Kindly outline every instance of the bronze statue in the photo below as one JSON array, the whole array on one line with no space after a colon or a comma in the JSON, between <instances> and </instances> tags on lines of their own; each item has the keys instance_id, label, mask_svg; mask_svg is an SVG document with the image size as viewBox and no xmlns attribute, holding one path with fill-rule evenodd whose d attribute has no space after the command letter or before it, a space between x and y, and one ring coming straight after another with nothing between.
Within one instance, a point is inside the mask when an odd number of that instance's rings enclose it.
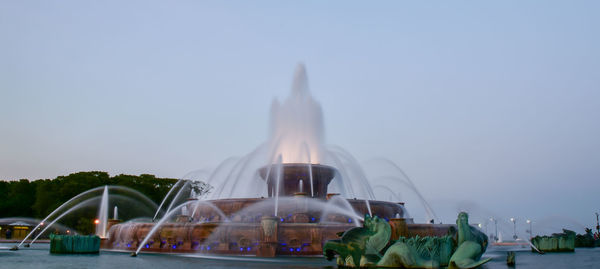
<instances>
[{"instance_id":1,"label":"bronze statue","mask_svg":"<svg viewBox=\"0 0 600 269\"><path fill-rule=\"evenodd\" d=\"M354 267L391 267L414 268L435 268L448 266L448 268L473 268L483 264L491 259L480 260L487 247L487 238L483 233L468 224L468 215L462 211L458 216L456 229L451 229L447 235L439 237L399 237L397 241L390 242L391 232L390 224L381 218L366 216L363 227L353 228L341 234L341 239L328 241L323 248L324 254L328 260L333 259L337 253L337 262L339 266Z\"/></svg>"}]
</instances>

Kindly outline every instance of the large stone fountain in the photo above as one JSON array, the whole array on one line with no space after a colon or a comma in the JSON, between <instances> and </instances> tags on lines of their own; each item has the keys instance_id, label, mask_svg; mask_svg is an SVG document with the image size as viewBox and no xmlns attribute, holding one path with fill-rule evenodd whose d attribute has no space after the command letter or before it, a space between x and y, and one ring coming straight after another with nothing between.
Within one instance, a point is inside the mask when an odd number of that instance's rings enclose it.
<instances>
[{"instance_id":1,"label":"large stone fountain","mask_svg":"<svg viewBox=\"0 0 600 269\"><path fill-rule=\"evenodd\" d=\"M167 209L161 220L144 223L111 223L106 237L102 243L102 248L122 250L156 252L196 252L204 254L247 255L264 257L322 255L324 242L339 238L339 233L361 225L364 215L377 216L390 224L392 229L392 238L422 236L445 236L455 225L429 224L415 224L406 212L403 202L376 199L369 181L351 156L338 148L325 147L321 107L309 94L304 66L300 66L296 73L290 97L282 104L274 102L271 111L271 136L269 140L247 156L230 164L226 161L213 172L206 182L215 188L206 198L191 197L188 201ZM405 186L417 192L411 181ZM393 186L385 185L381 188L390 190Z\"/></svg>"},{"instance_id":2,"label":"large stone fountain","mask_svg":"<svg viewBox=\"0 0 600 269\"><path fill-rule=\"evenodd\" d=\"M323 165L299 164L282 164L283 179L279 184L279 193L276 192L277 184L272 174L267 177L269 167L265 167L258 171L265 180L269 190L269 197L208 200L201 203L191 201L184 205L186 215L179 214L176 221L164 223L144 245L140 245L156 223L145 223L115 224L110 228L108 237L102 244L102 248L135 250L141 246L143 251L164 252L197 252L215 254L253 255L267 257L286 255L322 255L324 241L339 238L337 234L353 227L361 220L357 215L363 216L370 213L388 221L392 227L392 238L418 236L445 236L452 225L430 224L414 224L412 219L405 217L404 204L373 200L368 202L360 199L343 199L342 203L347 203L348 209L328 201L338 198L336 193L327 193L327 187L336 173L335 168ZM309 170L312 170L313 196L303 190L311 190ZM279 203L276 215L274 207L275 202Z\"/></svg>"}]
</instances>

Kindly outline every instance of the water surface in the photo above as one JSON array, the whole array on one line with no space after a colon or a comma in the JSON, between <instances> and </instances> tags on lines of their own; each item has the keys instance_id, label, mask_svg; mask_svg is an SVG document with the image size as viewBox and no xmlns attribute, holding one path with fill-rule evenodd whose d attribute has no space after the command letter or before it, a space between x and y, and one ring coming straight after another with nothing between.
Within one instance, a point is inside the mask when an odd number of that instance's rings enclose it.
<instances>
[{"instance_id":1,"label":"water surface","mask_svg":"<svg viewBox=\"0 0 600 269\"><path fill-rule=\"evenodd\" d=\"M274 259L250 257L230 257L214 256L210 257L186 254L182 255L162 254L151 254L143 253L134 258L129 256L129 252L116 252L104 251L96 255L83 254L77 255L49 254L49 244L39 244L16 251L7 250L14 244L0 244L0 268L105 268L109 269L120 268L167 268L171 269L196 268L249 268L253 269L276 268L298 269L337 268L334 262L330 262L321 257L307 258L280 258ZM506 250L513 250L517 252L516 260L517 264L516 268L600 268L600 248L590 249L577 248L575 253L555 253L540 255L523 248L503 248L491 247L483 257L491 257L492 260L481 268L506 268Z\"/></svg>"}]
</instances>

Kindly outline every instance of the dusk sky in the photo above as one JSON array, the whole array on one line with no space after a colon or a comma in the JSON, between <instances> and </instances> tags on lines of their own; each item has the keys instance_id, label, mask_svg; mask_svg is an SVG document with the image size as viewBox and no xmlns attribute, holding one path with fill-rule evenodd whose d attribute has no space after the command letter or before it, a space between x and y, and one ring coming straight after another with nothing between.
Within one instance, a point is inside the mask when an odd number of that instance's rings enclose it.
<instances>
[{"instance_id":1,"label":"dusk sky","mask_svg":"<svg viewBox=\"0 0 600 269\"><path fill-rule=\"evenodd\" d=\"M364 3L349 1L98 1L0 1L0 180L52 178L79 171L104 170L112 175L148 173L177 179L192 170L215 166L228 157L244 155L268 138L269 109L274 98L283 99L289 94L294 70L299 61L306 65L311 93L323 107L326 143L342 146L362 162L379 156L392 160L404 169L446 222L452 222L458 209L537 222L556 220L593 227L600 203L600 1L435 1L431 2L383 1Z\"/></svg>"}]
</instances>

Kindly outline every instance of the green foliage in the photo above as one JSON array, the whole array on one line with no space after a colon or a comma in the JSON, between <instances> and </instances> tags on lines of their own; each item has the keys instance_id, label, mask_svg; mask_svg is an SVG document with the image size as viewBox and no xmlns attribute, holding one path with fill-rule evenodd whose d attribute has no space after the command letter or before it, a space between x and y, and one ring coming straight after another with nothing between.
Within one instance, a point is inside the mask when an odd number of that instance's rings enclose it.
<instances>
[{"instance_id":1,"label":"green foliage","mask_svg":"<svg viewBox=\"0 0 600 269\"><path fill-rule=\"evenodd\" d=\"M36 182L30 182L26 179L22 179L17 181L1 182L0 193L0 197L4 197L0 201L0 217L17 216L31 216L33 212L31 205L35 202L36 188Z\"/></svg>"},{"instance_id":2,"label":"green foliage","mask_svg":"<svg viewBox=\"0 0 600 269\"><path fill-rule=\"evenodd\" d=\"M111 178L107 172L92 171L75 173L65 176L60 176L54 179L42 179L31 181L24 179L16 181L0 181L0 218L11 217L25 217L42 219L65 202L82 192L97 187L107 185L119 185L134 189L145 195L157 204L159 204L172 186L176 183L178 179L168 178L158 178L153 175L143 174L138 176L121 174ZM78 231L83 234L93 233L91 220L97 215L94 209L83 215L65 217L61 223ZM203 182L195 182L190 184L195 194L200 195L210 190L210 186Z\"/></svg>"}]
</instances>

